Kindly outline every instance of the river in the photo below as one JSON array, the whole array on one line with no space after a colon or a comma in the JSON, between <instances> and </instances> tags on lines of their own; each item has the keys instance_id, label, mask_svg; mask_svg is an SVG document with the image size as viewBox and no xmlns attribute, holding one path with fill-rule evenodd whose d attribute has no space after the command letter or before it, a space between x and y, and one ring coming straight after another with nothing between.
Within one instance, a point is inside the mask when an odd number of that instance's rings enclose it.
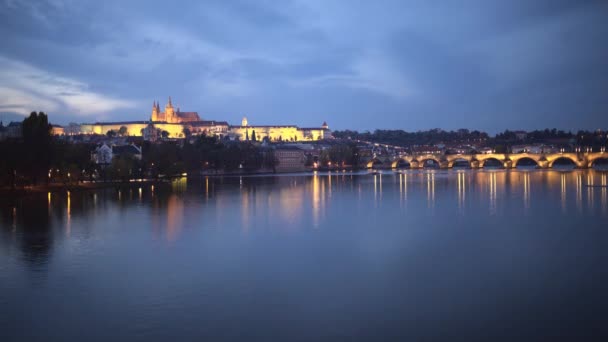
<instances>
[{"instance_id":1,"label":"river","mask_svg":"<svg viewBox=\"0 0 608 342\"><path fill-rule=\"evenodd\" d=\"M404 172L295 174L291 175L207 178L200 180L176 180L170 184L55 193L0 199L0 341L99 340L159 341L202 340L214 341L349 340L538 340L568 336L573 340L589 340L608 333L606 322L608 315L608 202L607 173L591 170L421 170Z\"/></svg>"}]
</instances>

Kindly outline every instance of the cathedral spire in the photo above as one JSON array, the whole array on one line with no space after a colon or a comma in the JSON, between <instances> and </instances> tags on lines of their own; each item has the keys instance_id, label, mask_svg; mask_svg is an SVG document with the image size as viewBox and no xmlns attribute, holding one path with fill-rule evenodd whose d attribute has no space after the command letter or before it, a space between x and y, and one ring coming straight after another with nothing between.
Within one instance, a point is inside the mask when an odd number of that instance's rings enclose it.
<instances>
[{"instance_id":1,"label":"cathedral spire","mask_svg":"<svg viewBox=\"0 0 608 342\"><path fill-rule=\"evenodd\" d=\"M171 107L172 107L171 95L170 97L169 95L168 102L168 106Z\"/></svg>"}]
</instances>

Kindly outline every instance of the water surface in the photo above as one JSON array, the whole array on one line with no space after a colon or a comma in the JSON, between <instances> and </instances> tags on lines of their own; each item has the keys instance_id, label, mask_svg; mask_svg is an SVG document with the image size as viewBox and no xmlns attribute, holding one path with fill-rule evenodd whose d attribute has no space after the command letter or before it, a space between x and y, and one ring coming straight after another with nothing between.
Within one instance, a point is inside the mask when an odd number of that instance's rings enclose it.
<instances>
[{"instance_id":1,"label":"water surface","mask_svg":"<svg viewBox=\"0 0 608 342\"><path fill-rule=\"evenodd\" d=\"M81 192L47 194L0 199L0 335L2 341L96 340L329 340L434 340L438 339L533 340L566 336L579 341L608 336L608 273L608 196L607 173L594 171L516 170L420 170L401 173L389 172L374 175L342 173L247 177L208 178L201 181L176 180L172 184Z\"/></svg>"}]
</instances>

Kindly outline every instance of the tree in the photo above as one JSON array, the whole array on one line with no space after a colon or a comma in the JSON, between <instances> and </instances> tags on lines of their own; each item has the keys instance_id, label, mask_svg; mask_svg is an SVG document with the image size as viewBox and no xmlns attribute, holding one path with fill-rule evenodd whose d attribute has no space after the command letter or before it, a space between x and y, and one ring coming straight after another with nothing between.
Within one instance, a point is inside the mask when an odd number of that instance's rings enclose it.
<instances>
[{"instance_id":1,"label":"tree","mask_svg":"<svg viewBox=\"0 0 608 342\"><path fill-rule=\"evenodd\" d=\"M192 134L190 129L188 128L184 128L183 131L183 133L186 138L190 138Z\"/></svg>"},{"instance_id":2,"label":"tree","mask_svg":"<svg viewBox=\"0 0 608 342\"><path fill-rule=\"evenodd\" d=\"M52 148L51 125L49 124L47 115L42 112L32 112L29 117L22 122L23 148L25 153L18 158L26 160L21 172L35 184L39 178L43 177L47 179L46 175L48 171L51 159Z\"/></svg>"},{"instance_id":3,"label":"tree","mask_svg":"<svg viewBox=\"0 0 608 342\"><path fill-rule=\"evenodd\" d=\"M106 133L107 137L112 138L116 136L117 135L116 131L112 130L110 130Z\"/></svg>"},{"instance_id":4,"label":"tree","mask_svg":"<svg viewBox=\"0 0 608 342\"><path fill-rule=\"evenodd\" d=\"M161 133L161 137L165 139L169 137L169 132L165 130L164 129Z\"/></svg>"},{"instance_id":5,"label":"tree","mask_svg":"<svg viewBox=\"0 0 608 342\"><path fill-rule=\"evenodd\" d=\"M42 112L36 113L37 112L32 112L29 117L23 120L22 125L22 134L25 142L38 142L36 143L48 142L50 141L51 133L51 126L48 122L48 118L46 114Z\"/></svg>"},{"instance_id":6,"label":"tree","mask_svg":"<svg viewBox=\"0 0 608 342\"><path fill-rule=\"evenodd\" d=\"M251 140L255 142L257 141L255 130L252 130Z\"/></svg>"},{"instance_id":7,"label":"tree","mask_svg":"<svg viewBox=\"0 0 608 342\"><path fill-rule=\"evenodd\" d=\"M119 129L118 134L121 136L123 136L127 135L128 131L127 127L125 126L121 126Z\"/></svg>"}]
</instances>

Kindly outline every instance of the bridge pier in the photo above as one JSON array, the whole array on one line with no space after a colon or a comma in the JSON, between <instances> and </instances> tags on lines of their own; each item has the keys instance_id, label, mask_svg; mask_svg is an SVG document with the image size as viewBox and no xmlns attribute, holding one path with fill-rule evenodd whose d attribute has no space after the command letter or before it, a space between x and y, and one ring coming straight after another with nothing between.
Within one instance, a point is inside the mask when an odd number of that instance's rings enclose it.
<instances>
[{"instance_id":1,"label":"bridge pier","mask_svg":"<svg viewBox=\"0 0 608 342\"><path fill-rule=\"evenodd\" d=\"M549 168L549 162L546 160L542 160L537 162L538 168L543 169Z\"/></svg>"}]
</instances>

